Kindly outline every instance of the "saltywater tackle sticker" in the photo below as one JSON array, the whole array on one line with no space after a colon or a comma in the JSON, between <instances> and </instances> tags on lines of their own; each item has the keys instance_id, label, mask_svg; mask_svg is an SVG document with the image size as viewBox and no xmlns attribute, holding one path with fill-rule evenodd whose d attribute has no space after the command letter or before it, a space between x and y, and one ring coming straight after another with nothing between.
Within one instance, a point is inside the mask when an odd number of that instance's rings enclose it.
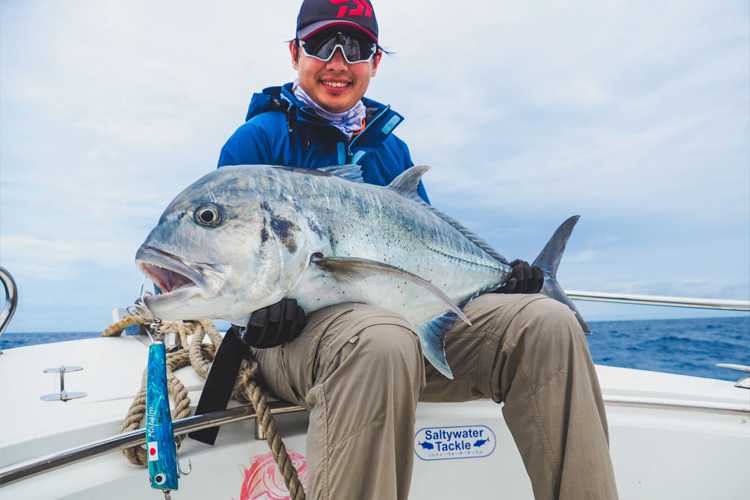
<instances>
[{"instance_id":1,"label":"saltywater tackle sticker","mask_svg":"<svg viewBox=\"0 0 750 500\"><path fill-rule=\"evenodd\" d=\"M489 427L482 425L472 425L470 426L433 427L420 429L415 435L414 447L416 456L425 461L470 458L479 458L489 456L495 450L496 440L494 433Z\"/></svg>"}]
</instances>

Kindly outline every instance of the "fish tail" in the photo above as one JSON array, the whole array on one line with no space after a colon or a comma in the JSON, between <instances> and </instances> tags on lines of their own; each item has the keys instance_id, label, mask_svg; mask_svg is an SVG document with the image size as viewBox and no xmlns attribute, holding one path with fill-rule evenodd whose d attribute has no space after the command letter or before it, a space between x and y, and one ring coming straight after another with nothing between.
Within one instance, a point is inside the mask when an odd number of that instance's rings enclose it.
<instances>
[{"instance_id":1,"label":"fish tail","mask_svg":"<svg viewBox=\"0 0 750 500\"><path fill-rule=\"evenodd\" d=\"M590 329L572 301L567 295L557 280L556 275L560 261L568 240L580 216L572 216L560 225L532 265L539 266L543 271L545 275L545 280L543 288L541 292L547 296L565 304L571 308L575 314L577 319L585 333L591 333Z\"/></svg>"}]
</instances>

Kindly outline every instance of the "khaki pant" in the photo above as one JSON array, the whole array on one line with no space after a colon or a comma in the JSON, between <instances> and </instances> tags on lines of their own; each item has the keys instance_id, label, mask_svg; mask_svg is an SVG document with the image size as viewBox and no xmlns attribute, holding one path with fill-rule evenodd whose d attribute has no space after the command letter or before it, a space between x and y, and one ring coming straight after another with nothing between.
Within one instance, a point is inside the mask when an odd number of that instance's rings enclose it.
<instances>
[{"instance_id":1,"label":"khaki pant","mask_svg":"<svg viewBox=\"0 0 750 500\"><path fill-rule=\"evenodd\" d=\"M617 499L614 476L609 455L607 423L599 385L584 335L568 307L541 295L486 294L473 301L464 309L473 326L457 321L446 335L446 356L455 380L445 378L425 360L413 328L402 316L375 306L356 304L336 305L311 314L303 334L294 341L278 348L252 351L260 366L266 387L276 397L300 404L310 410L310 425L307 440L307 499L407 499L411 479L416 402L456 402L487 398L504 403L503 414L526 466L536 499Z\"/></svg>"}]
</instances>

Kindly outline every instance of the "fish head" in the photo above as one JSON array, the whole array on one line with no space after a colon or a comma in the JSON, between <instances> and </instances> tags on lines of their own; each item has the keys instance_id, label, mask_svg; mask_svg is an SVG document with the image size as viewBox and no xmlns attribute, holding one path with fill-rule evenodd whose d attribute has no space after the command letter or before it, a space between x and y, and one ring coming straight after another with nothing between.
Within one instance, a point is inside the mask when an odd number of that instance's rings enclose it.
<instances>
[{"instance_id":1,"label":"fish head","mask_svg":"<svg viewBox=\"0 0 750 500\"><path fill-rule=\"evenodd\" d=\"M275 183L274 174L269 167L223 167L207 175L186 189L172 201L136 254L136 266L159 287L162 293L145 297L143 302L155 316L163 320L185 320L202 318L225 319L240 325L246 325L251 312L281 300L309 264L310 254L306 226L293 198L293 191L282 189Z\"/></svg>"}]
</instances>

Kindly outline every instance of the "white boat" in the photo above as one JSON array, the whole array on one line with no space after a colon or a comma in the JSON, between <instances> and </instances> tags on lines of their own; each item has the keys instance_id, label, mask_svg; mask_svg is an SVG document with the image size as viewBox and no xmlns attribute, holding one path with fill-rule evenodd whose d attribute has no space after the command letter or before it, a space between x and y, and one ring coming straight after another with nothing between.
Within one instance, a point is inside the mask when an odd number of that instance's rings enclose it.
<instances>
[{"instance_id":1,"label":"white boat","mask_svg":"<svg viewBox=\"0 0 750 500\"><path fill-rule=\"evenodd\" d=\"M150 339L142 335L83 340L9 349L0 356L0 497L4 500L45 498L86 499L164 498L161 491L150 488L146 469L131 465L118 450L145 442L143 430L118 435L119 427L140 385ZM750 458L750 377L741 383L597 365L610 427L611 452L621 499L748 499L747 470ZM410 498L421 499L490 498L533 499L530 483L515 445L502 417L502 406L488 401L443 404L419 403L417 414L416 457ZM253 407L232 403L228 410L204 417L194 416L176 423L176 432L222 424L215 447L185 439L178 453L183 469L189 459L192 473L180 479L179 490L171 492L174 499L285 499L282 478L271 473L274 467L266 441L256 439ZM425 431L452 427L480 430L492 437L471 456L445 456L419 444ZM303 409L282 401L272 403L280 432L304 483L305 440L308 416ZM748 301L700 301L659 297L625 296L570 292L577 299L651 303L681 303L696 307L750 310ZM204 382L189 366L175 372L188 390L193 414ZM62 388L60 367L66 367Z\"/></svg>"}]
</instances>

